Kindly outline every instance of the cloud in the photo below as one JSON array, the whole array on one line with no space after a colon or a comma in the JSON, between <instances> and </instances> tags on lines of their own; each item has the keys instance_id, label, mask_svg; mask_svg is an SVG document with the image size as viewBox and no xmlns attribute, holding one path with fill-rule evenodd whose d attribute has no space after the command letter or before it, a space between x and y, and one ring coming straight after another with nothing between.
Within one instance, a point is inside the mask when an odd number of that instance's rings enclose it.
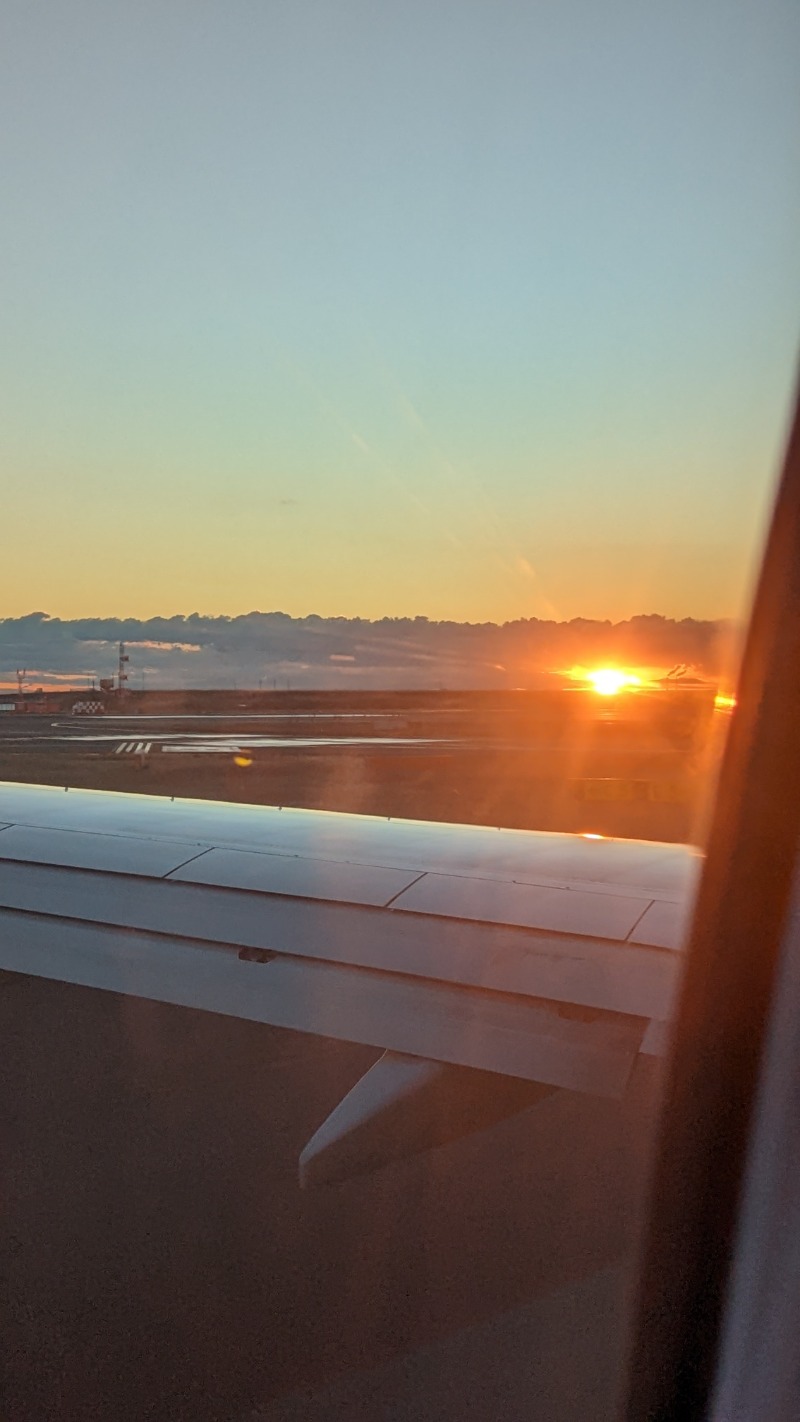
<instances>
[{"instance_id":1,"label":"cloud","mask_svg":"<svg viewBox=\"0 0 800 1422\"><path fill-rule=\"evenodd\" d=\"M564 622L526 618L500 625L432 621L422 617L369 620L310 616L296 619L282 612L253 612L233 617L198 614L141 620L130 618L94 618L65 621L42 614L0 621L0 680L15 688L17 668L28 668L27 681L36 684L85 684L89 676L111 676L116 670L119 641L128 647L130 684L168 687L265 687L322 688L340 686L345 675L350 686L373 689L438 688L460 689L549 685L557 668L610 662L667 669L679 663L691 664L712 678L735 664L739 631L732 623L669 620L654 614L615 624L581 619Z\"/></svg>"},{"instance_id":2,"label":"cloud","mask_svg":"<svg viewBox=\"0 0 800 1422\"><path fill-rule=\"evenodd\" d=\"M176 641L161 641L141 639L130 639L126 645L129 653L138 648L144 648L161 651L178 651L186 653L200 653L202 649L200 644Z\"/></svg>"}]
</instances>

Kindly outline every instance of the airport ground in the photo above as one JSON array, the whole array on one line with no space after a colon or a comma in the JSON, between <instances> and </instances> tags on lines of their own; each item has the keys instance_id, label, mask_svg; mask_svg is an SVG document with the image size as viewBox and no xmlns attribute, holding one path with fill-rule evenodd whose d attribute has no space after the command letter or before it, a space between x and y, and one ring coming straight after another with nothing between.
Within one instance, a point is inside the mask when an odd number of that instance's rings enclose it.
<instances>
[{"instance_id":1,"label":"airport ground","mask_svg":"<svg viewBox=\"0 0 800 1422\"><path fill-rule=\"evenodd\" d=\"M303 1193L297 1186L297 1157L307 1139L377 1054L367 1049L15 974L0 975L0 1027L4 1042L0 1122L0 1268L5 1281L0 1356L1 1416L13 1422L374 1422L488 1422L517 1415L558 1422L612 1419L624 1354L624 1329L657 1095L653 1063L638 1066L620 1102L559 1092L494 1128L336 1187ZM628 718L590 703L568 718L465 714L462 708L371 708L355 727L353 710L265 721L263 711L224 709L200 721L186 711L88 720L56 714L5 717L0 724L0 779L321 807L370 813L677 839L693 837L718 751L719 729L706 713L671 724Z\"/></svg>"},{"instance_id":2,"label":"airport ground","mask_svg":"<svg viewBox=\"0 0 800 1422\"><path fill-rule=\"evenodd\" d=\"M477 694L390 697L274 694L243 706L217 692L207 703L195 698L169 710L155 698L94 717L69 715L60 710L0 717L0 779L113 790L329 809L375 815L692 842L700 840L727 719L713 711L713 697L671 694L654 699L601 698L573 693Z\"/></svg>"}]
</instances>

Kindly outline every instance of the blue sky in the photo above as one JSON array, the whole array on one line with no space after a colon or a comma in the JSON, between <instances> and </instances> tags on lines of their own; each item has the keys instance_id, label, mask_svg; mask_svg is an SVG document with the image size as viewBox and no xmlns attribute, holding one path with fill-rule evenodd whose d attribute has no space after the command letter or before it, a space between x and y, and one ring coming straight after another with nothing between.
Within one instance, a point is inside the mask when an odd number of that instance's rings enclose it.
<instances>
[{"instance_id":1,"label":"blue sky","mask_svg":"<svg viewBox=\"0 0 800 1422\"><path fill-rule=\"evenodd\" d=\"M5 493L0 616L42 608L59 616L283 609L294 614L417 615L483 620L523 616L734 615L741 609L781 448L800 328L800 10L794 2L579 0L402 0L61 3L6 0L0 20L0 189L3 195L0 455Z\"/></svg>"}]
</instances>

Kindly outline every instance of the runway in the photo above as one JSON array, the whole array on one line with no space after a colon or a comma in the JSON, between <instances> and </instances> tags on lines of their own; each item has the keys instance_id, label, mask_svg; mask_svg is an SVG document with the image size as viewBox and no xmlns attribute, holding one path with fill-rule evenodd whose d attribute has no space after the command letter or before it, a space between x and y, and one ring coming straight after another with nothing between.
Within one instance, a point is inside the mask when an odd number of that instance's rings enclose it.
<instances>
[{"instance_id":1,"label":"runway","mask_svg":"<svg viewBox=\"0 0 800 1422\"><path fill-rule=\"evenodd\" d=\"M693 840L697 811L712 780L709 761L698 752L677 749L649 729L600 718L565 729L559 724L425 710L412 718L406 711L268 714L61 716L5 715L0 718L0 780L305 807L401 817L674 840Z\"/></svg>"},{"instance_id":2,"label":"runway","mask_svg":"<svg viewBox=\"0 0 800 1422\"><path fill-rule=\"evenodd\" d=\"M64 747L102 753L110 746L148 745L152 751L168 747L218 749L224 753L229 746L245 746L251 749L380 746L395 748L432 745L475 739L469 736L440 735L435 712L426 717L424 733L407 734L408 718L398 713L291 713L276 713L148 715L87 715L62 717L6 715L0 718L0 755L35 747L57 750Z\"/></svg>"},{"instance_id":3,"label":"runway","mask_svg":"<svg viewBox=\"0 0 800 1422\"><path fill-rule=\"evenodd\" d=\"M100 755L108 752L148 754L166 751L231 754L247 750L303 750L322 749L388 751L465 748L478 752L490 748L518 752L550 752L563 744L563 726L530 726L523 729L500 720L486 722L464 714L454 719L452 713L429 711L411 718L403 712L277 713L67 716L61 717L6 715L0 718L0 758L37 750L53 754L64 752ZM596 740L598 728L617 756L641 756L645 740L640 728L618 727L606 714L591 731ZM669 744L648 744L648 753L655 758L675 753Z\"/></svg>"}]
</instances>

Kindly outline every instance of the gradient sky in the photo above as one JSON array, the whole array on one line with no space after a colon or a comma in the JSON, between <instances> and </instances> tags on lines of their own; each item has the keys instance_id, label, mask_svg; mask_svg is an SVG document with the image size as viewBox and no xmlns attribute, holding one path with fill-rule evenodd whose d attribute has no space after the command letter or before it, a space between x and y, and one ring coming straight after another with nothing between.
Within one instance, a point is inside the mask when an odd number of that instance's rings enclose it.
<instances>
[{"instance_id":1,"label":"gradient sky","mask_svg":"<svg viewBox=\"0 0 800 1422\"><path fill-rule=\"evenodd\" d=\"M800 5L786 0L305 0L4 0L0 17L0 262L3 521L0 616L42 609L61 616L264 610L487 620L524 616L735 615L741 607L782 445L800 329Z\"/></svg>"}]
</instances>

